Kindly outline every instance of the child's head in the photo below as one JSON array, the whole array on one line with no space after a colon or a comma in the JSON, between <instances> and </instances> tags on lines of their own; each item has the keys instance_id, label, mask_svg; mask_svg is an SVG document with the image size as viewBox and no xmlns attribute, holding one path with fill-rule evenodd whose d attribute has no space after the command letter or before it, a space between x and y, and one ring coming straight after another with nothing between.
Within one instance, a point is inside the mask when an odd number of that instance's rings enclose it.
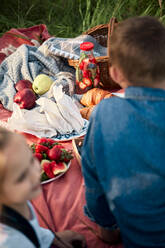
<instances>
[{"instance_id":1,"label":"child's head","mask_svg":"<svg viewBox=\"0 0 165 248\"><path fill-rule=\"evenodd\" d=\"M34 157L32 153L23 136L19 135L20 134L13 133L3 128L0 128L0 205L5 204L9 206L19 205L27 201L32 199L38 195L40 191L40 166L38 162Z\"/></svg>"},{"instance_id":2,"label":"child's head","mask_svg":"<svg viewBox=\"0 0 165 248\"><path fill-rule=\"evenodd\" d=\"M126 87L130 85L136 86L157 87L157 85L165 81L165 27L156 19L152 17L137 17L133 18L130 18L118 24L115 28L111 38L110 47L110 62L113 67L118 67L124 76L127 83ZM110 73L112 77L115 81L121 78L116 78L115 71L110 69Z\"/></svg>"}]
</instances>

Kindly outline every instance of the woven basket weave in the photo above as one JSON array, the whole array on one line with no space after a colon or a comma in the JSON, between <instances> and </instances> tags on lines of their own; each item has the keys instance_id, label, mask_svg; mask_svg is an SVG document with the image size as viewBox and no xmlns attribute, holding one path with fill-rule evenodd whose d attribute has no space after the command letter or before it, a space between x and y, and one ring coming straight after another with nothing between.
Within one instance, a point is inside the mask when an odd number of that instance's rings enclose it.
<instances>
[{"instance_id":1,"label":"woven basket weave","mask_svg":"<svg viewBox=\"0 0 165 248\"><path fill-rule=\"evenodd\" d=\"M100 74L101 82L99 86L104 89L109 90L118 89L121 87L117 84L110 78L109 73L109 64L110 44L110 37L117 22L116 18L111 18L109 23L105 24L101 24L94 27L90 29L83 33L85 35L90 35L94 38L95 38L97 42L101 45L105 47L107 47L107 56L104 56L96 57L96 62L97 60L100 70ZM69 65L75 67L75 68L78 66L79 60L73 60L69 59L68 61Z\"/></svg>"}]
</instances>

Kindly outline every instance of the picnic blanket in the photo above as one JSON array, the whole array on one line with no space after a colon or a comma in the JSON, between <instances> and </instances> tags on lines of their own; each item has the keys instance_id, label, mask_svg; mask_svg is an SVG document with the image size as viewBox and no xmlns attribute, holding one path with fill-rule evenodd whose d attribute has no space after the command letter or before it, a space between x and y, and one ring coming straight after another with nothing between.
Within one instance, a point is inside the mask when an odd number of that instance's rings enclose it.
<instances>
[{"instance_id":1,"label":"picnic blanket","mask_svg":"<svg viewBox=\"0 0 165 248\"><path fill-rule=\"evenodd\" d=\"M91 227L95 230L97 230L97 225L86 217L83 212L83 208L85 204L85 191L84 180L82 176L81 169L75 157L71 162L69 170L60 178L50 183L42 185L42 193L35 199L32 202L36 212L40 225L53 231L72 230L76 231L84 235L87 241L88 248L123 248L122 244L114 245L109 245L101 241L90 229ZM11 116L12 112L4 109L2 104L0 104L0 120L4 122ZM29 145L37 142L38 138L30 134L21 133L26 139ZM62 143L66 149L72 149L72 141Z\"/></svg>"},{"instance_id":2,"label":"picnic blanket","mask_svg":"<svg viewBox=\"0 0 165 248\"><path fill-rule=\"evenodd\" d=\"M95 223L91 222L88 218L84 216L83 209L84 204L85 206L85 192L84 181L82 176L81 169L75 157L71 162L71 165L68 171L64 175L64 176L50 183L42 185L42 192L39 197L32 202L37 214L39 221L40 225L44 227L49 228L54 231L61 231L65 229L69 229L74 230L81 233L85 235L87 242L88 247L93 248L122 248L121 244L114 246L106 244L96 237L96 235L92 231L91 232L89 226L97 230L97 227ZM4 106L0 103L0 121L3 121L3 124L11 116L12 112L4 108ZM30 144L37 141L37 137L30 134L21 133L25 136L28 143ZM68 149L72 148L72 142L71 141L62 143ZM36 26L35 31L39 32ZM0 50L1 48L1 43L2 39L0 42ZM8 82L6 79L6 85ZM44 215L44 218L40 217ZM23 31L26 33L26 30ZM43 31L46 33L46 30Z\"/></svg>"},{"instance_id":3,"label":"picnic blanket","mask_svg":"<svg viewBox=\"0 0 165 248\"><path fill-rule=\"evenodd\" d=\"M0 39L0 63L7 57L15 51L20 45L25 44L34 46L35 45L39 46L41 44L46 40L52 36L49 33L45 24L41 24L39 25L34 26L27 28L17 28L19 29L13 28L11 29L5 33L4 34Z\"/></svg>"}]
</instances>

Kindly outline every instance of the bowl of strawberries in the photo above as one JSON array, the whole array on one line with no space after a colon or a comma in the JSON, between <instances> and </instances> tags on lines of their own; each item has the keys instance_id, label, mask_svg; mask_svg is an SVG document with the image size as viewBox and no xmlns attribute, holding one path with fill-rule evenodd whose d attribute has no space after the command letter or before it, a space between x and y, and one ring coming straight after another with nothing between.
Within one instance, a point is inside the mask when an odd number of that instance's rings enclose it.
<instances>
[{"instance_id":1,"label":"bowl of strawberries","mask_svg":"<svg viewBox=\"0 0 165 248\"><path fill-rule=\"evenodd\" d=\"M41 165L42 170L41 171L41 183L43 184L48 183L60 177L68 170L70 166L70 162L73 157L72 152L72 150L68 150L61 144L49 138L41 138L36 142L38 143L34 143L30 146L32 150L33 154L39 161Z\"/></svg>"}]
</instances>

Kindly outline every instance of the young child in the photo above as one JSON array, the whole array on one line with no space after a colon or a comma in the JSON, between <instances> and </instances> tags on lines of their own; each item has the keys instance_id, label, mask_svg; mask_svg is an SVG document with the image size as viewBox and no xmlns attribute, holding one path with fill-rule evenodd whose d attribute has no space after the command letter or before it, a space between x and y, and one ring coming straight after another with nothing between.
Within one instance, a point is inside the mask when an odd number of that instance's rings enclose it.
<instances>
[{"instance_id":1,"label":"young child","mask_svg":"<svg viewBox=\"0 0 165 248\"><path fill-rule=\"evenodd\" d=\"M126 20L117 25L111 37L110 50L110 60L111 66L109 69L112 79L125 89L125 98L115 97L103 100L95 108L90 119L89 127L85 139L82 154L82 165L86 188L86 202L85 213L100 226L100 236L110 243L116 242L119 237L119 228L123 243L125 248L156 248L165 247L165 28L159 21L152 17L134 17Z\"/></svg>"},{"instance_id":2,"label":"young child","mask_svg":"<svg viewBox=\"0 0 165 248\"><path fill-rule=\"evenodd\" d=\"M76 247L85 247L85 241L83 236L77 233L70 231L66 231L60 232L54 235L52 232L39 226L32 206L30 201L39 194L41 190L40 183L40 166L38 161L33 155L23 136L9 131L3 128L0 128L0 248L14 248L32 248L37 247L44 248L51 247L51 243L58 247L64 248L67 247L75 247L74 244L80 244ZM19 225L19 229L14 227Z\"/></svg>"}]
</instances>

